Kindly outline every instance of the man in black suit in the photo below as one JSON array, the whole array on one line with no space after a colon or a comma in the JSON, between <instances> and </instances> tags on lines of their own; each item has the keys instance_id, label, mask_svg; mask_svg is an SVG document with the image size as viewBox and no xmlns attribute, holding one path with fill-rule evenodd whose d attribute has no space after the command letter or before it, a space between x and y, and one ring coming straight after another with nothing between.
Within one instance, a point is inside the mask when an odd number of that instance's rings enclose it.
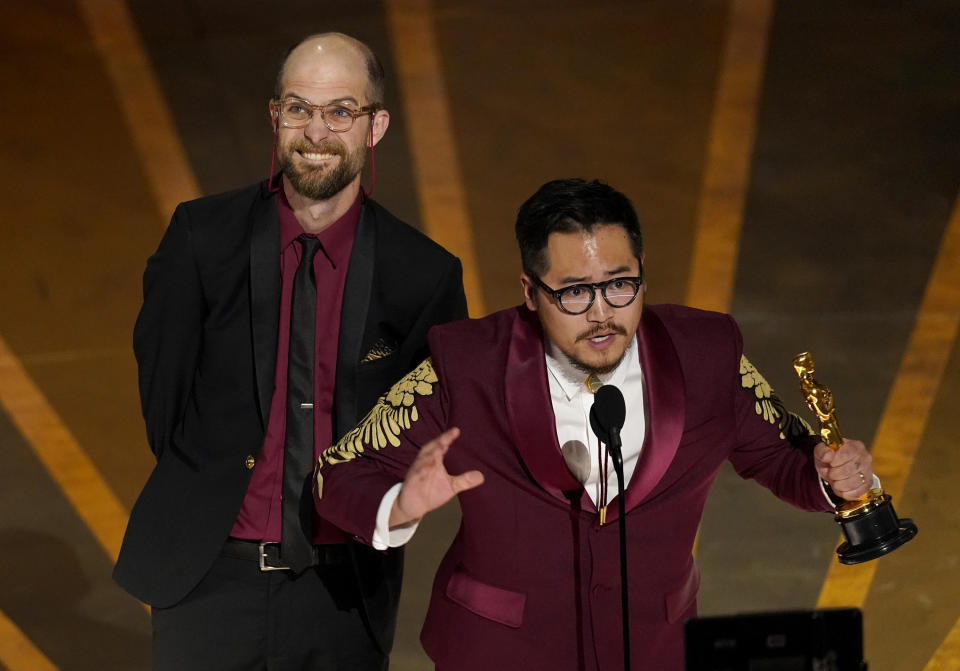
<instances>
[{"instance_id":1,"label":"man in black suit","mask_svg":"<svg viewBox=\"0 0 960 671\"><path fill-rule=\"evenodd\" d=\"M359 184L366 154L386 133L390 114L382 107L383 70L370 48L348 36L334 33L310 36L291 51L278 76L276 98L270 102L280 175L258 185L181 204L145 272L143 305L133 333L142 405L150 445L158 462L133 509L114 575L122 586L153 607L154 667L161 670L272 669L385 669L393 640L403 555L372 551L314 515L310 494L302 488L319 451L353 427L391 384L426 355L426 332L432 325L467 316L459 260L400 221L364 194ZM309 470L294 472L298 460Z\"/></svg>"}]
</instances>

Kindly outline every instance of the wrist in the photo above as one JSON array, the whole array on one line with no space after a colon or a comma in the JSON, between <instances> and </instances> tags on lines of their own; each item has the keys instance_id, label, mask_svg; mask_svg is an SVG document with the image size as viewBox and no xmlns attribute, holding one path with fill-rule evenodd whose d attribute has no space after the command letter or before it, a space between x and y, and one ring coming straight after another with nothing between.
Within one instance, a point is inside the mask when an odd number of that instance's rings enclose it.
<instances>
[{"instance_id":1,"label":"wrist","mask_svg":"<svg viewBox=\"0 0 960 671\"><path fill-rule=\"evenodd\" d=\"M413 525L418 522L420 518L406 513L402 508L400 504L400 495L394 501L390 511L389 520L389 529L394 529Z\"/></svg>"}]
</instances>

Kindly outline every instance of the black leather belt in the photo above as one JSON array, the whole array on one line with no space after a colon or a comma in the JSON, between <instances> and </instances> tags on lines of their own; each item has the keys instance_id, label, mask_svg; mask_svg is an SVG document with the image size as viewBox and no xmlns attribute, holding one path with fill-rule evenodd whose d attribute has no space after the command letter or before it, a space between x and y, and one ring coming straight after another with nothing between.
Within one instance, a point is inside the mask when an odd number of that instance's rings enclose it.
<instances>
[{"instance_id":1,"label":"black leather belt","mask_svg":"<svg viewBox=\"0 0 960 671\"><path fill-rule=\"evenodd\" d=\"M259 562L260 571L274 571L291 570L280 557L280 544L233 538L231 536L224 545L220 555ZM345 563L347 559L347 550L344 544L326 544L313 547L313 566L328 566Z\"/></svg>"}]
</instances>

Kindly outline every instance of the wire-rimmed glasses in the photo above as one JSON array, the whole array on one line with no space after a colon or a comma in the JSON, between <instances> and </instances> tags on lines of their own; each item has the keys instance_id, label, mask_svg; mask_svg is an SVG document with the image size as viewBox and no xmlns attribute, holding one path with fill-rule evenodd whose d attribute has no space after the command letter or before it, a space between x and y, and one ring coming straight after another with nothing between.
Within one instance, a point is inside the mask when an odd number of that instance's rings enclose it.
<instances>
[{"instance_id":1,"label":"wire-rimmed glasses","mask_svg":"<svg viewBox=\"0 0 960 671\"><path fill-rule=\"evenodd\" d=\"M328 129L334 132L345 132L351 129L356 118L369 114L375 114L382 106L376 103L355 109L341 103L336 102L323 105L316 105L302 99L294 97L288 97L281 99L274 99L270 101L271 106L279 115L279 123L286 128L303 128L309 124L315 113L319 112L321 118Z\"/></svg>"}]
</instances>

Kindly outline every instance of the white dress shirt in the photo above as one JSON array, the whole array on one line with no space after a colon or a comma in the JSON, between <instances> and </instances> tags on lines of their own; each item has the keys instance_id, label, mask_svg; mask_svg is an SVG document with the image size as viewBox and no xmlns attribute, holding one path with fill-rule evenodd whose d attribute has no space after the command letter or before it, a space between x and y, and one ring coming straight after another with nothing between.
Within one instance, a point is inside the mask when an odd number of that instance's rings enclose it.
<instances>
[{"instance_id":1,"label":"white dress shirt","mask_svg":"<svg viewBox=\"0 0 960 671\"><path fill-rule=\"evenodd\" d=\"M577 368L548 340L545 344L546 363L551 400L556 420L556 430L560 447L574 475L584 486L598 510L605 502L608 506L618 493L617 477L611 459L590 426L589 413L594 401L594 395L586 386L587 374ZM608 374L596 376L602 383L616 386L623 393L626 409L625 423L620 432L624 472L624 489L628 485L639 458L646 430L643 377L635 335L618 366ZM601 463L606 473L607 502L601 501Z\"/></svg>"}]
</instances>

